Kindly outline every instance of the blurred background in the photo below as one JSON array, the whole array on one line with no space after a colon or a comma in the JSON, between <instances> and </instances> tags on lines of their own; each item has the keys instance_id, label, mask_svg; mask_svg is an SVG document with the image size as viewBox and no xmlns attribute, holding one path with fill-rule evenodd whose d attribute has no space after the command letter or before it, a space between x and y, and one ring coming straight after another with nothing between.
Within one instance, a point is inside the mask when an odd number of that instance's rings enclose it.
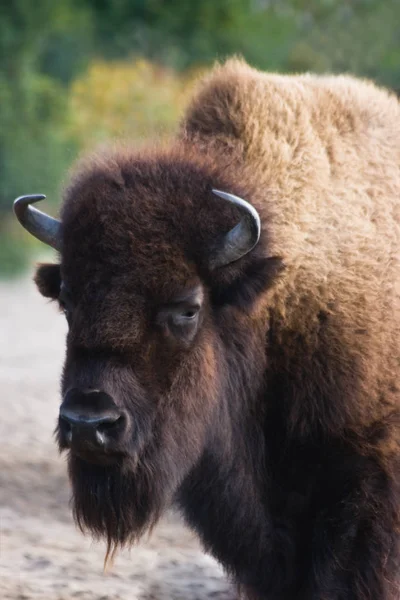
<instances>
[{"instance_id":1,"label":"blurred background","mask_svg":"<svg viewBox=\"0 0 400 600\"><path fill-rule=\"evenodd\" d=\"M64 458L59 457L53 438L59 403L59 380L64 351L65 319L36 292L32 283L33 263L49 250L26 233L12 215L12 200L22 194L45 193L44 210L57 214L61 189L69 168L79 154L118 137L138 145L153 137L172 135L197 78L216 61L236 53L258 68L283 71L350 72L373 79L395 90L400 90L400 0L0 0L0 459L0 598L6 600L195 600L234 600L235 594L215 561L203 554L196 539L173 514L162 521L150 541L118 555L114 569L107 577L103 573L104 544L95 545L75 530L68 502L70 494Z\"/></svg>"},{"instance_id":2,"label":"blurred background","mask_svg":"<svg viewBox=\"0 0 400 600\"><path fill-rule=\"evenodd\" d=\"M0 276L7 277L20 272L39 246L17 224L11 214L12 200L19 195L29 193L45 193L49 200L45 210L58 206L60 189L68 168L82 149L89 149L111 138L126 138L135 144L157 135L167 135L173 132L197 76L214 62L234 53L242 54L252 65L263 69L284 71L350 72L371 78L391 88L400 89L400 0L202 0L198 2L182 0L13 0L0 3Z\"/></svg>"}]
</instances>

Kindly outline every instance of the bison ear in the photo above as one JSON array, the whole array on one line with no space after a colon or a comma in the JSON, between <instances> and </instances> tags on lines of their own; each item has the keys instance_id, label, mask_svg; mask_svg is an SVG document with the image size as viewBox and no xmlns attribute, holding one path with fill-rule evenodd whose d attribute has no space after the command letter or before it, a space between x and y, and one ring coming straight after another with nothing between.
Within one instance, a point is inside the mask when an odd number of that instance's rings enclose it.
<instances>
[{"instance_id":1,"label":"bison ear","mask_svg":"<svg viewBox=\"0 0 400 600\"><path fill-rule=\"evenodd\" d=\"M61 282L60 264L42 264L37 268L34 280L39 291L43 296L54 300L59 297Z\"/></svg>"}]
</instances>

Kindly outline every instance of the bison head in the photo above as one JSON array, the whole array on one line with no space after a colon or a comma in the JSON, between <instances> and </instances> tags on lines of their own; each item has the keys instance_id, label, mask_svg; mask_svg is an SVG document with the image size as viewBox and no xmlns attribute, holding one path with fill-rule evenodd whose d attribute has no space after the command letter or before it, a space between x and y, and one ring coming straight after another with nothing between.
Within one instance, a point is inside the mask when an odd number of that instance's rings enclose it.
<instances>
[{"instance_id":1,"label":"bison head","mask_svg":"<svg viewBox=\"0 0 400 600\"><path fill-rule=\"evenodd\" d=\"M42 295L57 300L68 321L67 349L62 381L62 401L57 429L59 448L68 452L69 473L72 482L75 518L80 526L106 538L110 547L132 541L154 524L207 449L218 443L219 451L228 455L236 441L233 423L243 418L247 397L256 397L262 383L265 337L265 327L254 319L256 300L269 285L280 261L267 256L266 234L260 235L260 219L254 207L238 197L242 187L208 164L180 155L138 156L118 153L106 159L95 160L79 169L66 192L59 222L29 205L42 196L24 197L16 201L15 211L22 224L34 235L60 251L60 264L39 266L35 280Z\"/></svg>"}]
</instances>

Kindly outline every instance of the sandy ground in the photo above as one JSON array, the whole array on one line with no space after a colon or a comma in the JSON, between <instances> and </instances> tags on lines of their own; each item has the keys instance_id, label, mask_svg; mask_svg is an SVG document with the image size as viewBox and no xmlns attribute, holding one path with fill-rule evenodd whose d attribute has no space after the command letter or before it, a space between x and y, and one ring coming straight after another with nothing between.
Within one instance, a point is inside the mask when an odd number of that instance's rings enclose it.
<instances>
[{"instance_id":1,"label":"sandy ground","mask_svg":"<svg viewBox=\"0 0 400 600\"><path fill-rule=\"evenodd\" d=\"M76 530L72 520L69 505L70 494L64 459L59 457L52 437L59 405L58 382L63 358L65 325L63 317L37 293L29 280L0 284L0 599L5 600L67 600L71 599L92 600L202 600L210 597L216 600L234 600L235 596L220 568L213 559L203 554L194 536L186 529L175 515L169 515L154 532L150 540L118 555L111 574L103 574L104 544L96 544Z\"/></svg>"}]
</instances>

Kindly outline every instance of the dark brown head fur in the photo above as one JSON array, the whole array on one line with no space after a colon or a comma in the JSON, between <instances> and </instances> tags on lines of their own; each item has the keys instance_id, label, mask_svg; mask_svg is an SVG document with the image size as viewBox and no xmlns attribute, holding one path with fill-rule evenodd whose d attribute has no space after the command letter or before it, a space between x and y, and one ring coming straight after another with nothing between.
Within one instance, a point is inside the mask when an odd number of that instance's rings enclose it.
<instances>
[{"instance_id":1,"label":"dark brown head fur","mask_svg":"<svg viewBox=\"0 0 400 600\"><path fill-rule=\"evenodd\" d=\"M59 270L46 264L39 269L36 280L43 295L58 297L61 278L68 293L69 328L67 357L63 377L63 396L72 388L105 389L128 414L130 421L129 433L120 445L117 464L95 466L72 454L68 461L73 486L75 514L80 525L108 538L109 543L124 543L135 538L155 522L185 477L197 462L218 427L223 427L228 408L225 404L240 393L240 402L257 393L263 382L261 364L265 358L256 345L265 334L262 327L254 329L251 315L258 295L271 285L281 266L279 259L268 256L268 234L264 230L261 242L251 256L221 270L209 268L207 259L218 238L235 225L241 214L211 193L217 187L242 195L246 192L244 183L235 185L207 161L186 148L178 148L174 151L137 155L124 151L94 159L76 174L66 193L61 216L63 227L62 261ZM163 319L163 311L195 294L201 308L196 323L177 327ZM232 359L236 372L230 375ZM238 388L232 391L232 377ZM232 352L237 353L237 365Z\"/></svg>"}]
</instances>

